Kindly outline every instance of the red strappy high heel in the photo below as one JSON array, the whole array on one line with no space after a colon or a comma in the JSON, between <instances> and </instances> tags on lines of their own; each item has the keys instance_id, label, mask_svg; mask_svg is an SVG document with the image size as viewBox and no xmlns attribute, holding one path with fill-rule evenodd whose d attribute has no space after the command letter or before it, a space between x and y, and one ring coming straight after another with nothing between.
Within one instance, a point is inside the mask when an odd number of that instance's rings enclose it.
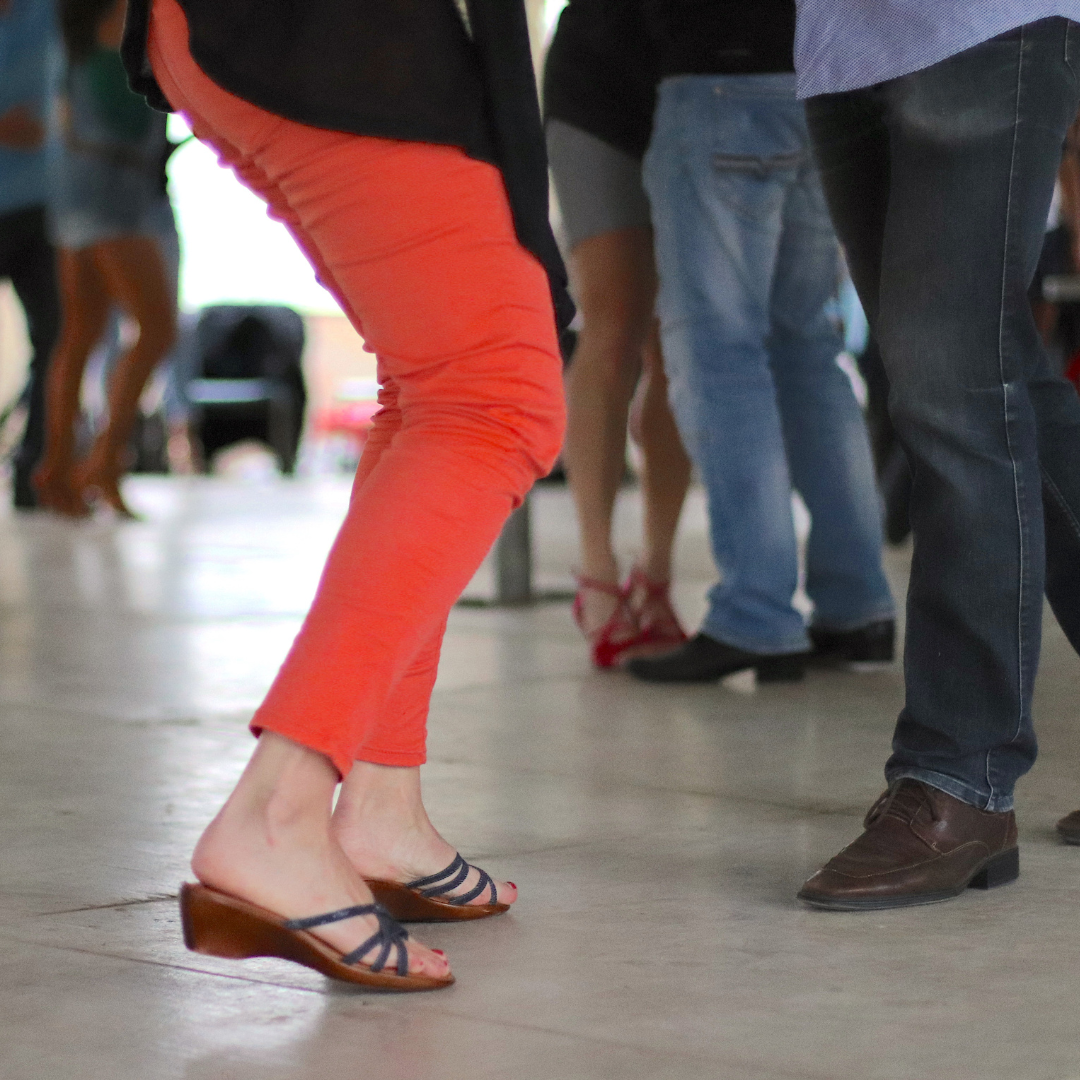
<instances>
[{"instance_id":1,"label":"red strappy high heel","mask_svg":"<svg viewBox=\"0 0 1080 1080\"><path fill-rule=\"evenodd\" d=\"M639 633L637 623L628 605L625 591L616 585L577 575L578 591L572 608L575 621L588 641L593 664L601 670L618 666L624 650L638 642ZM618 604L609 619L598 628L590 632L584 626L583 594L584 590L594 590L616 598Z\"/></svg>"},{"instance_id":2,"label":"red strappy high heel","mask_svg":"<svg viewBox=\"0 0 1080 1080\"><path fill-rule=\"evenodd\" d=\"M638 637L632 644L633 656L653 655L674 649L687 640L687 636L681 625L670 599L670 582L652 582L639 567L634 567L631 572L623 591L632 615L639 629ZM629 654L622 658L629 659Z\"/></svg>"}]
</instances>

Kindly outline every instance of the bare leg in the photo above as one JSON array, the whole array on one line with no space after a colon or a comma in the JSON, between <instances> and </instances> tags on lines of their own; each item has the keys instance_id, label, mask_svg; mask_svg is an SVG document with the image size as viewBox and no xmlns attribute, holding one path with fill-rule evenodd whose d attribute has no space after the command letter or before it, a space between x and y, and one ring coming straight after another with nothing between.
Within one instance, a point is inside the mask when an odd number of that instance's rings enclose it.
<instances>
[{"instance_id":1,"label":"bare leg","mask_svg":"<svg viewBox=\"0 0 1080 1080\"><path fill-rule=\"evenodd\" d=\"M326 757L272 732L264 732L234 792L198 842L191 865L200 882L293 919L373 902L372 895L331 832L331 802L339 775ZM346 954L378 928L375 919L366 917L320 927L313 932ZM444 957L410 939L408 946L410 972L444 976L450 969Z\"/></svg>"},{"instance_id":2,"label":"bare leg","mask_svg":"<svg viewBox=\"0 0 1080 1080\"><path fill-rule=\"evenodd\" d=\"M61 249L58 260L58 270L63 309L61 333L50 365L47 385L46 446L42 461L35 471L33 481L42 505L69 516L84 516L88 511L74 484L75 433L82 379L88 357L103 333L109 309L109 296L107 287L89 251Z\"/></svg>"},{"instance_id":3,"label":"bare leg","mask_svg":"<svg viewBox=\"0 0 1080 1080\"><path fill-rule=\"evenodd\" d=\"M79 481L84 490L96 490L107 503L120 513L131 516L120 495L119 482L126 464L125 459L142 391L155 368L171 347L176 336L176 306L157 242L150 237L130 236L99 243L91 249L95 263L108 288L109 294L138 325L138 338L117 363L109 386L109 419L79 473Z\"/></svg>"},{"instance_id":4,"label":"bare leg","mask_svg":"<svg viewBox=\"0 0 1080 1080\"><path fill-rule=\"evenodd\" d=\"M609 232L583 240L571 251L570 268L584 323L567 381L568 423L564 455L569 484L578 515L582 543L581 570L584 576L613 585L618 583L618 569L611 542L612 513L625 465L625 443L629 406L642 369L642 349L652 321L655 286L650 229L628 228ZM583 597L586 633L603 625L615 611L616 599L603 593L590 591Z\"/></svg>"},{"instance_id":5,"label":"bare leg","mask_svg":"<svg viewBox=\"0 0 1080 1080\"><path fill-rule=\"evenodd\" d=\"M638 439L643 453L641 480L644 508L644 547L641 568L651 581L659 583L670 580L674 539L691 476L691 463L683 447L667 398L667 382L663 367L657 324L654 322L646 342L644 371L638 393L641 403Z\"/></svg>"}]
</instances>

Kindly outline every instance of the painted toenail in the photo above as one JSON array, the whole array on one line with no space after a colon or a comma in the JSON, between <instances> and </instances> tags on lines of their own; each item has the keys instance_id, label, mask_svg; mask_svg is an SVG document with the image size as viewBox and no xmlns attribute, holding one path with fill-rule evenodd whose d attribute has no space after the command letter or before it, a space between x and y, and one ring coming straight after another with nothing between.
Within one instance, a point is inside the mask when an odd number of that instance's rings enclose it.
<instances>
[{"instance_id":1,"label":"painted toenail","mask_svg":"<svg viewBox=\"0 0 1080 1080\"><path fill-rule=\"evenodd\" d=\"M437 955L445 957L445 951L438 949L432 949L431 951Z\"/></svg>"},{"instance_id":2,"label":"painted toenail","mask_svg":"<svg viewBox=\"0 0 1080 1080\"><path fill-rule=\"evenodd\" d=\"M509 881L506 883L516 890L517 890L517 888L516 884L511 881Z\"/></svg>"}]
</instances>

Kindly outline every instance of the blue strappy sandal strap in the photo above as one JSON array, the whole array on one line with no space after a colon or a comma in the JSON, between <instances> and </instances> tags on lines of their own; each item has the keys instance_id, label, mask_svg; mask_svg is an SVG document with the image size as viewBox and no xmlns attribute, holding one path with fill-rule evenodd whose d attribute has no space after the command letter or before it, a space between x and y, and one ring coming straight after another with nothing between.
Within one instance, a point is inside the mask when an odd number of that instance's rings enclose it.
<instances>
[{"instance_id":1,"label":"blue strappy sandal strap","mask_svg":"<svg viewBox=\"0 0 1080 1080\"><path fill-rule=\"evenodd\" d=\"M450 865L441 872L406 883L405 888L414 890L429 899L437 899L459 906L466 905L490 889L490 904L498 903L497 890L492 878L482 869L466 862L459 853ZM476 869L479 875L479 883L471 890L462 896L452 896L446 895L462 884L467 879L470 869Z\"/></svg>"},{"instance_id":2,"label":"blue strappy sandal strap","mask_svg":"<svg viewBox=\"0 0 1080 1080\"><path fill-rule=\"evenodd\" d=\"M364 965L376 973L381 972L385 966L392 950L396 949L396 971L399 976L408 976L409 960L405 943L409 936L408 931L402 926L379 904L365 904L342 909L324 914L286 921L281 925L288 930L307 930L361 916L375 915L379 925L378 930L353 951L343 956L341 962L347 966L355 965L376 946L382 946L375 961Z\"/></svg>"}]
</instances>

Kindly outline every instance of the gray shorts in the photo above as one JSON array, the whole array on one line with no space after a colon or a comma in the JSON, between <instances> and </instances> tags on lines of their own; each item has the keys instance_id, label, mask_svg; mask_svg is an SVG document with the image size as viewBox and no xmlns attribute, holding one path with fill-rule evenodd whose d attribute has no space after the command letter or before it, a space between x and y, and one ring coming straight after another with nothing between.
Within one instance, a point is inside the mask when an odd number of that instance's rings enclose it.
<instances>
[{"instance_id":1,"label":"gray shorts","mask_svg":"<svg viewBox=\"0 0 1080 1080\"><path fill-rule=\"evenodd\" d=\"M546 132L549 160L568 245L571 249L583 240L612 230L650 226L649 204L641 180L641 163L630 155L577 127L554 118L547 121Z\"/></svg>"}]
</instances>

